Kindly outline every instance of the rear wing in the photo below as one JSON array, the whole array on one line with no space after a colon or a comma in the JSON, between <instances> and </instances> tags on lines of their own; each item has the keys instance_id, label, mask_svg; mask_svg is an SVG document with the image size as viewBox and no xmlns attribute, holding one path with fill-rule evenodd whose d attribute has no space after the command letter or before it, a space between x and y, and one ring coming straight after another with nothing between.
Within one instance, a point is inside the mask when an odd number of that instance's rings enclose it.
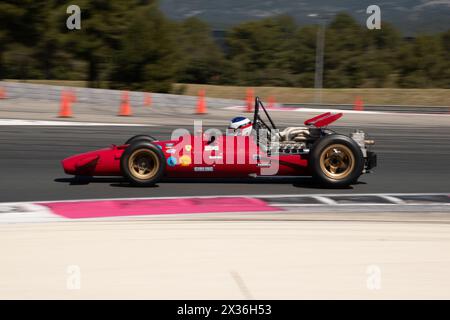
<instances>
[{"instance_id":1,"label":"rear wing","mask_svg":"<svg viewBox=\"0 0 450 320\"><path fill-rule=\"evenodd\" d=\"M340 118L341 118L343 114L339 113L333 114L329 112L327 112L312 118L305 121L304 124L308 126L314 126L318 128L327 126L328 125L334 122Z\"/></svg>"}]
</instances>

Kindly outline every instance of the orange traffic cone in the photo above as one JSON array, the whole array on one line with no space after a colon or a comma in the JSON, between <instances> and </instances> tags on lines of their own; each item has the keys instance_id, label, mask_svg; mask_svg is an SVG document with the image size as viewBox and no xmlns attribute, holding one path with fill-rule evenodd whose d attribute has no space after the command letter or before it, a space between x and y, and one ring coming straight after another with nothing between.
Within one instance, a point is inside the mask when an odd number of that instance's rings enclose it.
<instances>
[{"instance_id":1,"label":"orange traffic cone","mask_svg":"<svg viewBox=\"0 0 450 320\"><path fill-rule=\"evenodd\" d=\"M269 96L268 99L268 107L269 109L273 109L275 105L275 98L273 96Z\"/></svg>"},{"instance_id":2,"label":"orange traffic cone","mask_svg":"<svg viewBox=\"0 0 450 320\"><path fill-rule=\"evenodd\" d=\"M152 102L152 98L151 93L144 93L144 106L151 107Z\"/></svg>"},{"instance_id":3,"label":"orange traffic cone","mask_svg":"<svg viewBox=\"0 0 450 320\"><path fill-rule=\"evenodd\" d=\"M248 87L246 97L246 102L247 110L245 111L250 112L254 111L253 110L254 98L254 90Z\"/></svg>"},{"instance_id":4,"label":"orange traffic cone","mask_svg":"<svg viewBox=\"0 0 450 320\"><path fill-rule=\"evenodd\" d=\"M122 94L121 102L119 111L118 116L130 116L132 115L131 108L129 100L129 93L128 91L124 91Z\"/></svg>"},{"instance_id":5,"label":"orange traffic cone","mask_svg":"<svg viewBox=\"0 0 450 320\"><path fill-rule=\"evenodd\" d=\"M0 99L6 99L6 92L4 88L2 87L0 87Z\"/></svg>"},{"instance_id":6,"label":"orange traffic cone","mask_svg":"<svg viewBox=\"0 0 450 320\"><path fill-rule=\"evenodd\" d=\"M74 90L71 90L67 93L69 93L69 97L70 101L71 102L73 103L77 101L77 99L76 94Z\"/></svg>"},{"instance_id":7,"label":"orange traffic cone","mask_svg":"<svg viewBox=\"0 0 450 320\"><path fill-rule=\"evenodd\" d=\"M205 94L205 90L199 90L198 94L197 109L197 114L205 114L207 113L206 108Z\"/></svg>"},{"instance_id":8,"label":"orange traffic cone","mask_svg":"<svg viewBox=\"0 0 450 320\"><path fill-rule=\"evenodd\" d=\"M362 101L361 97L357 96L354 103L354 110L357 111L363 111L364 109L363 101Z\"/></svg>"},{"instance_id":9,"label":"orange traffic cone","mask_svg":"<svg viewBox=\"0 0 450 320\"><path fill-rule=\"evenodd\" d=\"M69 93L66 91L62 91L61 94L61 99L59 117L63 118L72 117L72 112L70 103L71 103L70 93Z\"/></svg>"}]
</instances>

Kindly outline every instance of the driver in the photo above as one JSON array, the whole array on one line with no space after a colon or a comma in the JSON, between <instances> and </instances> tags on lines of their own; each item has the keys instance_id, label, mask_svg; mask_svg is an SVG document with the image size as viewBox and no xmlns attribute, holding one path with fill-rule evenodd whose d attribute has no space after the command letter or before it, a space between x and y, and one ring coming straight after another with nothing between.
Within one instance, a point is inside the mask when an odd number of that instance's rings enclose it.
<instances>
[{"instance_id":1,"label":"driver","mask_svg":"<svg viewBox=\"0 0 450 320\"><path fill-rule=\"evenodd\" d=\"M234 136L250 136L252 131L252 123L249 119L245 117L239 116L240 117L235 117L231 120L229 125L227 129L227 135Z\"/></svg>"}]
</instances>

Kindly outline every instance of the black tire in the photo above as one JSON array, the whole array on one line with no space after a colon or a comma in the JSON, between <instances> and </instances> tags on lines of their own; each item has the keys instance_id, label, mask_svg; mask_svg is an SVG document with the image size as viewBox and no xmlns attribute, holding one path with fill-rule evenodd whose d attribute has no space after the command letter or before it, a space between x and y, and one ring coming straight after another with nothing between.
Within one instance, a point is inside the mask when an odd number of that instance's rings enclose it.
<instances>
[{"instance_id":1,"label":"black tire","mask_svg":"<svg viewBox=\"0 0 450 320\"><path fill-rule=\"evenodd\" d=\"M152 143L147 141L136 141L129 145L125 150L121 157L120 163L122 175L133 184L137 186L149 186L153 185L159 181L165 172L166 160L164 155L160 148Z\"/></svg>"},{"instance_id":2,"label":"black tire","mask_svg":"<svg viewBox=\"0 0 450 320\"><path fill-rule=\"evenodd\" d=\"M157 140L157 139L149 135L135 135L127 140L124 144L131 144L138 141L143 141L152 142Z\"/></svg>"},{"instance_id":3,"label":"black tire","mask_svg":"<svg viewBox=\"0 0 450 320\"><path fill-rule=\"evenodd\" d=\"M309 164L312 175L316 182L325 187L345 187L355 183L361 174L364 168L364 158L361 150L356 142L348 136L337 134L331 134L320 139L314 144L311 151Z\"/></svg>"}]
</instances>

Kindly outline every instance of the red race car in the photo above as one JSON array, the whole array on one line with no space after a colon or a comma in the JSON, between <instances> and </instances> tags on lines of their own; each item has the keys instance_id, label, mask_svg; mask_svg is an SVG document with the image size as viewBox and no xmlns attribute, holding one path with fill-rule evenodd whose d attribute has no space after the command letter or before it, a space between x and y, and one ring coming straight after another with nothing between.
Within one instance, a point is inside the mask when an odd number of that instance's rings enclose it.
<instances>
[{"instance_id":1,"label":"red race car","mask_svg":"<svg viewBox=\"0 0 450 320\"><path fill-rule=\"evenodd\" d=\"M289 127L282 130L278 130L260 99L256 97L254 110L253 121L243 117L234 117L225 135L221 133L217 129L201 130L192 135L185 131L172 134L172 139L162 141L146 135L136 135L121 145L113 145L108 148L72 156L63 160L62 165L67 174L79 176L123 176L133 184L143 186L153 185L164 177L173 178L228 178L278 176L282 177L311 176L323 186L340 187L355 183L362 173L366 173L376 165L376 154L368 150L368 146L374 144L374 140L367 140L363 131L357 129L349 136L336 133L327 126L341 117L342 113L333 114L328 112L305 121L302 127Z\"/></svg>"}]
</instances>

